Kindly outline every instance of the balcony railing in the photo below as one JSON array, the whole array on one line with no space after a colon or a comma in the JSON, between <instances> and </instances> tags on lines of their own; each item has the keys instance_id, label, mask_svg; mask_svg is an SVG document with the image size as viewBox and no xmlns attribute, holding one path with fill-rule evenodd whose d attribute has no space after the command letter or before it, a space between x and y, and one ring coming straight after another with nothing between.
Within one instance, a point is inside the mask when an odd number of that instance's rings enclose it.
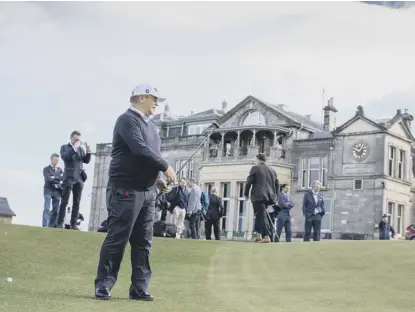
<instances>
[{"instance_id":1,"label":"balcony railing","mask_svg":"<svg viewBox=\"0 0 415 312\"><path fill-rule=\"evenodd\" d=\"M277 147L278 148L270 147L263 149L257 147L253 147L249 146L247 147L231 148L227 150L223 150L214 148L209 150L208 153L205 152L204 162L223 162L239 160L245 160L254 159L258 153L264 153L271 160L285 161L287 154L285 149Z\"/></svg>"}]
</instances>

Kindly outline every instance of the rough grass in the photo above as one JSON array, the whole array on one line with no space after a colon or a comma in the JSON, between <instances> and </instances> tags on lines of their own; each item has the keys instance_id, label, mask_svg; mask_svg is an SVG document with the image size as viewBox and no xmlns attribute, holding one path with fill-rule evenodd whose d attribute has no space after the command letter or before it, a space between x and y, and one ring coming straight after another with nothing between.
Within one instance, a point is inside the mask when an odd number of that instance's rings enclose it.
<instances>
[{"instance_id":1,"label":"rough grass","mask_svg":"<svg viewBox=\"0 0 415 312\"><path fill-rule=\"evenodd\" d=\"M371 311L414 311L415 267L415 246L412 242L398 241L332 241L316 243L267 244L163 239L154 239L151 261L154 276L149 289L157 300L153 302L133 302L127 300L130 275L129 249L125 256L118 282L114 289L112 301L97 301L92 298L94 292L93 283L96 271L98 253L104 234L90 233L12 225L0 225L0 311L11 312L83 311L87 312L124 311L236 311L332 312ZM14 278L12 283L4 281L8 277Z\"/></svg>"}]
</instances>

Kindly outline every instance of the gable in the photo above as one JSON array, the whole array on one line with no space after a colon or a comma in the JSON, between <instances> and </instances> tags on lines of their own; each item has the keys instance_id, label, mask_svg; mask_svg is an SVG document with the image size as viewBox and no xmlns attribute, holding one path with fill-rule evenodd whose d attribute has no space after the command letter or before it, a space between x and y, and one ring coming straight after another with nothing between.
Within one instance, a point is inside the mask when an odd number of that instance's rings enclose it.
<instances>
[{"instance_id":1,"label":"gable","mask_svg":"<svg viewBox=\"0 0 415 312\"><path fill-rule=\"evenodd\" d=\"M369 132L378 131L381 129L374 124L368 121L361 118L358 118L352 122L344 127L339 133L342 134L347 134L363 132Z\"/></svg>"},{"instance_id":2,"label":"gable","mask_svg":"<svg viewBox=\"0 0 415 312\"><path fill-rule=\"evenodd\" d=\"M278 112L274 109L268 105L250 96L249 96L234 107L220 118L219 124L221 124L221 128L234 128L239 126L245 117L248 113L254 111L258 111L264 117L265 121L265 125L272 125L274 126L291 124L295 123L292 119Z\"/></svg>"},{"instance_id":3,"label":"gable","mask_svg":"<svg viewBox=\"0 0 415 312\"><path fill-rule=\"evenodd\" d=\"M388 130L388 132L392 133L400 137L413 141L414 139L413 135L412 135L407 127L403 124L402 120L399 120L391 125Z\"/></svg>"}]
</instances>

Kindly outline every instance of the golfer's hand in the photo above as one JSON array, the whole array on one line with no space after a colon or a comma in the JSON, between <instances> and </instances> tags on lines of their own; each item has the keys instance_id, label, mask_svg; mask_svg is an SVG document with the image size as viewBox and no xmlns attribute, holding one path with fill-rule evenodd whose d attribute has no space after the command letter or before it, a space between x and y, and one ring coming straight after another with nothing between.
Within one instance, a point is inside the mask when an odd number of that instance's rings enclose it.
<instances>
[{"instance_id":1,"label":"golfer's hand","mask_svg":"<svg viewBox=\"0 0 415 312\"><path fill-rule=\"evenodd\" d=\"M176 181L176 175L172 167L170 165L167 170L164 173L165 176L167 180L167 184L174 184Z\"/></svg>"},{"instance_id":2,"label":"golfer's hand","mask_svg":"<svg viewBox=\"0 0 415 312\"><path fill-rule=\"evenodd\" d=\"M166 181L160 178L160 179L157 180L156 185L158 189L162 192L165 192L167 189L168 188L167 183Z\"/></svg>"}]
</instances>

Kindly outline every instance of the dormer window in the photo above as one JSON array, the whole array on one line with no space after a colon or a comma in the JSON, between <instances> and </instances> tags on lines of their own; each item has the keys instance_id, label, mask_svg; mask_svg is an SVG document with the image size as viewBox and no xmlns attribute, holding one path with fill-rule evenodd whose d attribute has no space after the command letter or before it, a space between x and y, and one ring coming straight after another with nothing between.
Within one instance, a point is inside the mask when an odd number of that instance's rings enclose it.
<instances>
[{"instance_id":1,"label":"dormer window","mask_svg":"<svg viewBox=\"0 0 415 312\"><path fill-rule=\"evenodd\" d=\"M245 126L264 125L265 125L265 119L264 115L257 110L253 111L251 111L246 114L242 122L242 125Z\"/></svg>"}]
</instances>

